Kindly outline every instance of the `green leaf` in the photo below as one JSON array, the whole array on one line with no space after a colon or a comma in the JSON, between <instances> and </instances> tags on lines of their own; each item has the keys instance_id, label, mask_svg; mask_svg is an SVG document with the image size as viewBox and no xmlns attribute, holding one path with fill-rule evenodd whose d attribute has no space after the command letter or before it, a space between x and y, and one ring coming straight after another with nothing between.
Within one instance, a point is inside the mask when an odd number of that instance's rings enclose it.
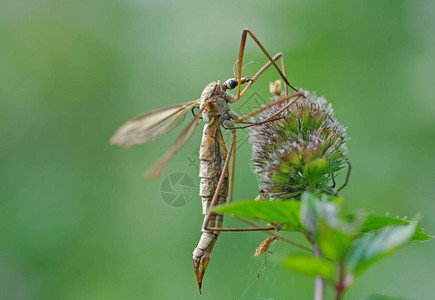
<instances>
[{"instance_id":1,"label":"green leaf","mask_svg":"<svg viewBox=\"0 0 435 300\"><path fill-rule=\"evenodd\" d=\"M367 233L355 239L344 261L346 271L351 274L358 275L371 264L392 252L411 239L415 231L416 226L416 222L411 222L405 225L395 226L387 226L380 230Z\"/></svg>"},{"instance_id":2,"label":"green leaf","mask_svg":"<svg viewBox=\"0 0 435 300\"><path fill-rule=\"evenodd\" d=\"M322 194L319 198L316 194L305 192L302 197L301 218L305 227L312 235L322 253L328 258L335 261L340 261L345 255L351 246L352 242L357 236L361 226L362 216L356 215L351 219L343 220L340 214L340 207L336 202L332 202L330 197L324 198ZM332 198L335 200L338 198Z\"/></svg>"},{"instance_id":3,"label":"green leaf","mask_svg":"<svg viewBox=\"0 0 435 300\"><path fill-rule=\"evenodd\" d=\"M304 255L296 255L285 258L282 262L282 266L287 269L294 270L302 273L308 275L314 276L319 275L326 280L334 280L335 276L335 265L331 262L327 260L320 258L312 256Z\"/></svg>"},{"instance_id":4,"label":"green leaf","mask_svg":"<svg viewBox=\"0 0 435 300\"><path fill-rule=\"evenodd\" d=\"M353 241L355 236L349 232L343 230L332 228L328 226L322 222L319 227L319 233L317 239L318 244L321 251L325 256L332 260L336 261L340 261L344 256L349 249Z\"/></svg>"},{"instance_id":5,"label":"green leaf","mask_svg":"<svg viewBox=\"0 0 435 300\"><path fill-rule=\"evenodd\" d=\"M377 230L389 225L401 225L410 223L410 221L402 219L385 216L375 216L371 213L366 219L364 223L362 228L362 232L368 232ZM426 234L420 226L417 226L413 236L412 235L412 240L420 241L424 241L432 239L433 237Z\"/></svg>"},{"instance_id":6,"label":"green leaf","mask_svg":"<svg viewBox=\"0 0 435 300\"><path fill-rule=\"evenodd\" d=\"M361 300L409 300L408 298L400 297L391 297L378 294L373 294L371 295L370 295L360 299Z\"/></svg>"},{"instance_id":7,"label":"green leaf","mask_svg":"<svg viewBox=\"0 0 435 300\"><path fill-rule=\"evenodd\" d=\"M299 216L301 203L298 201L278 201L260 200L258 201L252 200L237 202L226 205L216 207L213 211L219 213L223 213L247 218L260 220L273 223L283 223L291 226L286 228L295 228L292 230L297 230L301 229L301 224Z\"/></svg>"}]
</instances>

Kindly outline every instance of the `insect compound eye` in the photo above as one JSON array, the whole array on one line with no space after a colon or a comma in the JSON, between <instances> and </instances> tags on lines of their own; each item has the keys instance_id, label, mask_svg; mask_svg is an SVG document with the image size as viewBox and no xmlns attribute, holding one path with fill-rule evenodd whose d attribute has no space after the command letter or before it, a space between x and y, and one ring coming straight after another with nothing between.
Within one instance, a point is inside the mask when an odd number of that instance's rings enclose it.
<instances>
[{"instance_id":1,"label":"insect compound eye","mask_svg":"<svg viewBox=\"0 0 435 300\"><path fill-rule=\"evenodd\" d=\"M231 79L229 83L230 89L235 89L233 88L237 87L238 84L236 80Z\"/></svg>"},{"instance_id":2,"label":"insect compound eye","mask_svg":"<svg viewBox=\"0 0 435 300\"><path fill-rule=\"evenodd\" d=\"M236 86L237 88L238 82L234 79L228 79L225 83L226 88L229 89L234 89Z\"/></svg>"}]
</instances>

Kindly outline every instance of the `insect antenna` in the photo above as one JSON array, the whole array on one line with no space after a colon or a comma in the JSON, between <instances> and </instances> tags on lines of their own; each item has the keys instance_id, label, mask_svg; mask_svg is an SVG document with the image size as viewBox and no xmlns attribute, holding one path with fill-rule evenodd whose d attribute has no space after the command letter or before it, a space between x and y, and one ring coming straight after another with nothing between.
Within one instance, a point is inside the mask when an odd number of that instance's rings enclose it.
<instances>
[{"instance_id":1,"label":"insect antenna","mask_svg":"<svg viewBox=\"0 0 435 300\"><path fill-rule=\"evenodd\" d=\"M233 70L234 78L237 78L238 74L236 76L235 67L239 60L237 59L233 65ZM247 63L242 67L242 72L243 70L246 66L247 66L251 64L255 64L259 65L259 63L254 61L251 61Z\"/></svg>"},{"instance_id":2,"label":"insect antenna","mask_svg":"<svg viewBox=\"0 0 435 300\"><path fill-rule=\"evenodd\" d=\"M237 77L235 70L235 67L239 60L238 58L233 65L233 70L234 78L238 78Z\"/></svg>"}]
</instances>

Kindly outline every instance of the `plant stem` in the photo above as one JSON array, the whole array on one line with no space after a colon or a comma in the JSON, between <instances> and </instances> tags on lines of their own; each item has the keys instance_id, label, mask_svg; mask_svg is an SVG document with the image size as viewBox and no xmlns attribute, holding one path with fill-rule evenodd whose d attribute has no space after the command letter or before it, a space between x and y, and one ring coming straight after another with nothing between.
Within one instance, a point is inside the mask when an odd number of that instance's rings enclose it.
<instances>
[{"instance_id":1,"label":"plant stem","mask_svg":"<svg viewBox=\"0 0 435 300\"><path fill-rule=\"evenodd\" d=\"M341 262L339 265L339 281L335 288L336 292L336 295L335 300L341 300L343 294L346 286L345 287L344 278L344 270L343 265Z\"/></svg>"},{"instance_id":2,"label":"plant stem","mask_svg":"<svg viewBox=\"0 0 435 300\"><path fill-rule=\"evenodd\" d=\"M317 275L315 278L315 287L314 296L314 300L322 300L325 292L324 286L325 288L325 282L322 278L321 276Z\"/></svg>"},{"instance_id":3,"label":"plant stem","mask_svg":"<svg viewBox=\"0 0 435 300\"><path fill-rule=\"evenodd\" d=\"M326 290L326 286L325 282L321 276L319 275L318 274L315 278L315 284L314 289L315 287L314 294L314 300L321 300L324 298ZM313 243L313 255L316 257L320 257L320 252L318 246Z\"/></svg>"}]
</instances>

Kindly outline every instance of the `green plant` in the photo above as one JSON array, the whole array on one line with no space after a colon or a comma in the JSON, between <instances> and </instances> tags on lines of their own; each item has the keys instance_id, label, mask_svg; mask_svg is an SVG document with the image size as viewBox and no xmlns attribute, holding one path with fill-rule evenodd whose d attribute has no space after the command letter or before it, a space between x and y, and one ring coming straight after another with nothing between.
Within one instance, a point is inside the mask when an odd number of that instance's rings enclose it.
<instances>
[{"instance_id":1,"label":"green plant","mask_svg":"<svg viewBox=\"0 0 435 300\"><path fill-rule=\"evenodd\" d=\"M281 120L264 124L255 128L251 136L253 147L253 154L252 158L254 169L258 176L262 193L268 199L244 201L218 207L214 211L240 217L268 222L280 230L303 234L310 245L312 254L289 255L281 263L282 267L315 276L315 300L323 300L327 283L334 289L336 300L342 299L344 293L367 267L395 250L409 241L425 241L431 239L415 221L385 216L378 216L361 212L346 215L341 212L342 198L337 194L341 188L336 189L334 177L348 165L346 144L347 140L346 129L335 120L331 106L325 100L305 91L305 96L293 106L279 113L285 104L275 106L258 117L261 120L277 113ZM257 255L266 252L270 238L257 250ZM373 295L366 299L389 299ZM294 244L306 249L306 247L288 240Z\"/></svg>"}]
</instances>

